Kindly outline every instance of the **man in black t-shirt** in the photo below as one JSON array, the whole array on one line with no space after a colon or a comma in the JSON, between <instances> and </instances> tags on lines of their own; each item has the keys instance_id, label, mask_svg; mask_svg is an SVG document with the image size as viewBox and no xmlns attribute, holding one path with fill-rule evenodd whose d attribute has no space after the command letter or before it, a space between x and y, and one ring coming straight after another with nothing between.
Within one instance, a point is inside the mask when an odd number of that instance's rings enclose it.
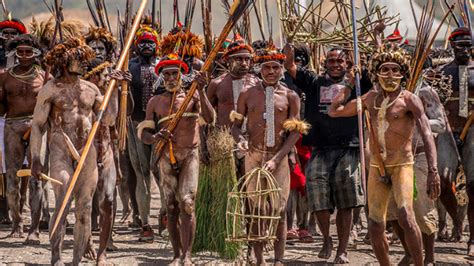
<instances>
[{"instance_id":1,"label":"man in black t-shirt","mask_svg":"<svg viewBox=\"0 0 474 266\"><path fill-rule=\"evenodd\" d=\"M332 239L329 234L330 216L334 209L338 209L336 222L339 239L339 245L334 263L348 263L347 248L352 222L352 208L362 206L366 203L359 173L359 146L357 117L341 118L332 118L328 116L328 111L333 99L340 91L349 86L346 76L348 65L346 54L341 48L333 48L327 54L325 65L326 73L321 76L307 69L297 67L294 61L294 49L292 44L287 44L283 50L286 56L285 67L295 83L306 95L305 118L312 126L310 133L303 138L303 145L313 146L311 158L306 167L307 191L310 211L316 212L318 223L324 239L323 247L317 257L327 259L331 257L332 249ZM349 99L356 98L355 89Z\"/></svg>"}]
</instances>

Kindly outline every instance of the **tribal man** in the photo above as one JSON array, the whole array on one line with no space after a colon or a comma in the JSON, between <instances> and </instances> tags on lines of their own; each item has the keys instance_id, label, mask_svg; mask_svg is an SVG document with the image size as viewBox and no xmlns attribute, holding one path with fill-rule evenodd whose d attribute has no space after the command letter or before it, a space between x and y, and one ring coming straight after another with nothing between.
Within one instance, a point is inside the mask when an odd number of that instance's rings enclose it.
<instances>
[{"instance_id":1,"label":"tribal man","mask_svg":"<svg viewBox=\"0 0 474 266\"><path fill-rule=\"evenodd\" d=\"M0 72L4 72L8 61L13 61L15 58L9 55L7 47L7 43L14 38L21 34L27 33L26 27L24 25L20 20L14 19L8 19L0 22ZM4 135L4 129L5 121L4 117L0 117L0 156L1 154L0 163L0 224L9 224L11 223L8 212L7 200L6 193L6 189L5 162ZM5 112L5 109L0 112ZM7 58L11 58L10 60Z\"/></svg>"},{"instance_id":2,"label":"tribal man","mask_svg":"<svg viewBox=\"0 0 474 266\"><path fill-rule=\"evenodd\" d=\"M131 89L134 105L133 111L128 121L127 140L127 152L124 164L122 170L129 169L123 172L123 176L127 176L128 180L131 203L133 212L138 208L139 218L136 213L132 213L133 217L132 227L141 226L139 241L152 242L154 238L154 234L149 222L149 217L151 197L151 182L150 165L151 147L141 142L136 134L135 129L139 123L145 119L146 105L153 95L153 86L157 81L158 77L153 70L157 62L158 42L158 33L152 28L146 25L141 25L135 36L134 44L137 50L138 56L130 61L129 68L132 75Z\"/></svg>"},{"instance_id":3,"label":"tribal man","mask_svg":"<svg viewBox=\"0 0 474 266\"><path fill-rule=\"evenodd\" d=\"M94 229L94 223L98 227L97 221L98 209L100 209L100 241L98 255L98 261L103 261L105 257L105 249L112 250L117 249L113 245L112 234L111 234L116 211L115 190L119 171L118 164L118 157L114 156L117 149L113 141L117 139L116 129L114 124L110 125L101 124L99 128L96 139L97 143L96 147L97 151L99 177L98 182L97 189L94 195L94 200L92 210L92 229ZM89 67L89 71L84 75L84 79L93 83L97 86L103 95L111 77L118 80L123 80L124 74L117 72L110 73L110 69L113 61L116 49L116 42L114 37L104 28L90 28L88 33L85 37L86 43L94 50L96 57ZM95 259L95 253L92 242L90 238L86 255ZM114 121L118 114L114 114ZM117 101L117 99L111 99L111 101Z\"/></svg>"},{"instance_id":4,"label":"tribal man","mask_svg":"<svg viewBox=\"0 0 474 266\"><path fill-rule=\"evenodd\" d=\"M199 87L197 95L194 95L183 116L173 133L168 132L166 128L185 99L186 95L182 85L182 75L188 73L188 67L186 63L178 58L177 54L172 54L163 58L156 67L156 72L162 75L166 92L153 97L147 105L146 120L141 123L138 128L138 135L146 144L154 144L159 140L167 142L159 159L160 183L167 210L168 222L168 229L174 253L173 264L179 265L180 261L186 265L191 265L191 249L194 238L196 222L195 217L195 200L199 176L199 116L201 115L206 123L212 123L214 119L214 111L204 91L207 80L203 73L197 76ZM152 134L143 128L156 129L158 133Z\"/></svg>"},{"instance_id":5,"label":"tribal man","mask_svg":"<svg viewBox=\"0 0 474 266\"><path fill-rule=\"evenodd\" d=\"M262 81L241 93L237 102L237 110L232 112L235 121L232 128L232 133L240 149L245 153L245 171L248 172L257 167L262 167L272 173L281 191L281 202L279 211L280 217L276 233L277 239L274 243L275 253L275 264L283 265L287 231L286 218L286 206L290 189L290 170L288 155L300 136L300 132L308 130L308 125L300 120L300 99L296 93L279 82L283 75L283 62L286 57L269 44L269 47L257 51L254 62L259 65ZM265 264L263 254L264 242L252 242L258 266ZM248 140L246 140L241 129L245 118L247 118L247 124Z\"/></svg>"},{"instance_id":6,"label":"tribal man","mask_svg":"<svg viewBox=\"0 0 474 266\"><path fill-rule=\"evenodd\" d=\"M48 82L40 91L34 113L32 125L31 145L32 159L32 175L40 179L42 167L39 157L42 140L41 136L47 129L49 138L48 147L50 154L50 174L51 178L61 181L63 185L53 184L56 209L50 224L50 231L54 221L60 218L57 230L50 236L52 257L51 258L51 265L62 265L61 253L66 226L66 216L72 203L68 202L63 217L58 217L58 207L62 204L67 187L77 165L77 158L85 145L96 117L102 116L101 124L108 126L112 125L117 111L116 101L112 101L103 114L98 112L103 97L98 88L92 83L80 79L79 77L84 74L84 64L90 62L94 57L94 51L81 39L73 38L61 44L57 45L46 55L45 62L57 76ZM98 180L97 154L96 149L93 144L87 155L81 172L78 177L72 196L75 200L74 248L73 253L73 265L79 264L88 244L91 234L91 216L92 200ZM115 90L110 98L114 100L117 96Z\"/></svg>"},{"instance_id":7,"label":"tribal man","mask_svg":"<svg viewBox=\"0 0 474 266\"><path fill-rule=\"evenodd\" d=\"M219 127L231 127L231 120L230 115L231 111L236 110L237 100L241 92L253 86L257 85L258 81L257 77L249 73L253 57L253 50L250 45L245 44L244 40L240 38L235 40L228 46L223 55L223 59L227 62L229 72L226 73L211 81L207 90L208 98L216 110L217 116L216 125Z\"/></svg>"},{"instance_id":8,"label":"tribal man","mask_svg":"<svg viewBox=\"0 0 474 266\"><path fill-rule=\"evenodd\" d=\"M20 195L20 179L17 175L17 171L21 169L25 160L25 156L30 157L28 146L31 122L37 96L39 91L42 87L44 82L45 73L41 68L37 59L41 53L37 42L31 35L23 34L12 40L9 44L9 50L15 52L15 57L19 63L0 75L0 101L2 101L6 110L5 136L4 140L6 157L7 183L7 198L11 216L13 221L11 237L22 237L23 233L23 223L22 212L24 200L20 199L25 196ZM31 211L32 223L25 243L39 244L39 225L42 207L41 203L43 198L43 188L47 182L39 180L33 179L29 181L30 194L29 201Z\"/></svg>"},{"instance_id":9,"label":"tribal man","mask_svg":"<svg viewBox=\"0 0 474 266\"><path fill-rule=\"evenodd\" d=\"M429 122L420 99L412 93L403 89L403 85L409 77L409 57L404 50L390 45L373 55L369 67L376 87L362 97L363 106L367 109L370 116L369 130L371 131L370 146L371 156L368 183L369 230L373 248L380 265L390 265L387 239L384 233L389 199L393 197L397 206L398 221L404 232L404 238L415 265L423 265L422 246L420 229L416 223L413 209L414 179L414 152L412 146L415 128L418 130L424 145L428 171L426 181L426 190L420 193L427 193L432 201L440 195L440 179L437 171L436 148ZM335 97L331 105L329 115L333 117L353 116L357 114L357 100L346 101L353 89L345 89Z\"/></svg>"},{"instance_id":10,"label":"tribal man","mask_svg":"<svg viewBox=\"0 0 474 266\"><path fill-rule=\"evenodd\" d=\"M469 198L468 211L470 234L468 245L468 255L474 258L474 125L472 122L474 114L474 63L471 57L473 47L472 40L471 30L467 28L458 28L453 31L449 37L450 43L454 51L455 59L441 69L445 75L452 75L452 88L453 92L445 105L446 114L461 157L461 163L466 176L467 192ZM458 167L457 151L452 152L444 152L440 154L440 170L444 175L447 171L451 176L456 177L456 171ZM450 137L438 138L438 144L444 147L448 146L447 141L451 141ZM457 234L460 235L461 228L458 228Z\"/></svg>"}]
</instances>

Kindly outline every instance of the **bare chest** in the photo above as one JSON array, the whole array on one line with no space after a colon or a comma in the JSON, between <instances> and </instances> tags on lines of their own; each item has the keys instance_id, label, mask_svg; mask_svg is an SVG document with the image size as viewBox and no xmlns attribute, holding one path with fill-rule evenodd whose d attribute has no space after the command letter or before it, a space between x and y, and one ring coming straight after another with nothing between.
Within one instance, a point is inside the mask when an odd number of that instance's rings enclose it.
<instances>
[{"instance_id":1,"label":"bare chest","mask_svg":"<svg viewBox=\"0 0 474 266\"><path fill-rule=\"evenodd\" d=\"M54 98L53 103L55 108L64 111L71 111L78 112L84 114L89 114L92 110L97 96L97 92L85 86L80 86L78 83L77 85L65 86L58 86L58 92Z\"/></svg>"},{"instance_id":2,"label":"bare chest","mask_svg":"<svg viewBox=\"0 0 474 266\"><path fill-rule=\"evenodd\" d=\"M177 112L180 108L184 102L185 98L185 94L180 94L173 98L171 95L162 96L158 96L161 97L156 101L155 102L154 110L155 116L159 119L170 115ZM186 108L185 112L190 112L194 110L195 103L195 99L193 98Z\"/></svg>"},{"instance_id":3,"label":"bare chest","mask_svg":"<svg viewBox=\"0 0 474 266\"><path fill-rule=\"evenodd\" d=\"M6 80L4 84L4 89L6 93L9 100L23 100L33 98L31 99L35 100L37 95L43 84L43 77L40 76L36 79L30 83L23 82L16 79L10 76Z\"/></svg>"}]
</instances>

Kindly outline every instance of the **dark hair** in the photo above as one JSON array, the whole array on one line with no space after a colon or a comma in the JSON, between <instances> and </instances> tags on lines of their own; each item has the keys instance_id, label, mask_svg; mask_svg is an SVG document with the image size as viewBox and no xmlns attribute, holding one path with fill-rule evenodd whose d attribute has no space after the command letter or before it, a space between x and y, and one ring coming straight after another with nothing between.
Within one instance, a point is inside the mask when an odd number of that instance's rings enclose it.
<instances>
[{"instance_id":1,"label":"dark hair","mask_svg":"<svg viewBox=\"0 0 474 266\"><path fill-rule=\"evenodd\" d=\"M12 50L21 45L26 45L31 46L31 47L40 49L40 47L39 43L35 37L34 37L30 34L21 34L13 39L7 43L7 50Z\"/></svg>"},{"instance_id":2,"label":"dark hair","mask_svg":"<svg viewBox=\"0 0 474 266\"><path fill-rule=\"evenodd\" d=\"M259 40L252 42L252 45L251 45L254 50L257 50L266 48L268 46L268 42L264 40Z\"/></svg>"}]
</instances>

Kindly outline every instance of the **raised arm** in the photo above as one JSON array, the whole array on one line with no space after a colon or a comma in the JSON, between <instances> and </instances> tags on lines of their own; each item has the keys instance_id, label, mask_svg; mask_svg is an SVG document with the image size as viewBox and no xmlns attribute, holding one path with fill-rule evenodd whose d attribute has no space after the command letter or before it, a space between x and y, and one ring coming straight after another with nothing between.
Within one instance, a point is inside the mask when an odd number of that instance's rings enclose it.
<instances>
[{"instance_id":1,"label":"raised arm","mask_svg":"<svg viewBox=\"0 0 474 266\"><path fill-rule=\"evenodd\" d=\"M207 86L209 79L207 72L199 72L199 73L196 77L198 84L199 103L200 107L200 111L202 116L206 123L210 124L214 124L216 118L215 117L215 112L208 98L204 89Z\"/></svg>"},{"instance_id":2,"label":"raised arm","mask_svg":"<svg viewBox=\"0 0 474 266\"><path fill-rule=\"evenodd\" d=\"M427 192L430 198L434 200L440 195L440 178L438 173L436 148L434 138L431 131L429 121L424 111L423 105L420 99L416 95L410 94L406 96L407 107L412 113L416 122L417 129L421 136L424 144L425 152L426 157L428 166L428 171L427 186L428 190Z\"/></svg>"},{"instance_id":3,"label":"raised arm","mask_svg":"<svg viewBox=\"0 0 474 266\"><path fill-rule=\"evenodd\" d=\"M285 69L286 69L290 76L294 79L296 79L297 71L297 66L294 59L294 47L292 43L286 43L283 49L283 52L286 57L284 64Z\"/></svg>"},{"instance_id":4,"label":"raised arm","mask_svg":"<svg viewBox=\"0 0 474 266\"><path fill-rule=\"evenodd\" d=\"M42 168L41 157L41 152L42 142L43 136L46 130L46 124L48 119L52 104L54 89L50 82L43 87L39 92L37 98L37 102L34 110L32 123L31 124L30 146L32 162L31 164L32 176L39 179L41 172Z\"/></svg>"}]
</instances>

